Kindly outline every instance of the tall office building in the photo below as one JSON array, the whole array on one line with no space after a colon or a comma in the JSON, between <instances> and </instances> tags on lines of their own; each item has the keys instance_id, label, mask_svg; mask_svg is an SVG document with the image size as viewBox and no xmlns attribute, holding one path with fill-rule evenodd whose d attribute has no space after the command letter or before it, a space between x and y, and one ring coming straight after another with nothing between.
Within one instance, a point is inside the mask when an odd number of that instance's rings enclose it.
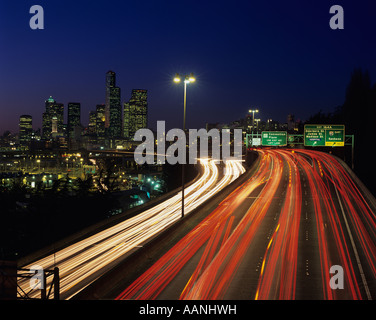
<instances>
[{"instance_id":1,"label":"tall office building","mask_svg":"<svg viewBox=\"0 0 376 320\"><path fill-rule=\"evenodd\" d=\"M147 128L148 123L147 119L148 115L147 90L141 89L133 89L132 91L131 98L128 103L124 103L124 113L123 120L124 118L123 129L123 133L125 139L132 140L136 131L143 128Z\"/></svg>"},{"instance_id":2,"label":"tall office building","mask_svg":"<svg viewBox=\"0 0 376 320\"><path fill-rule=\"evenodd\" d=\"M19 141L21 145L24 145L31 141L33 131L32 130L32 116L28 115L22 115L20 116L19 125Z\"/></svg>"},{"instance_id":3,"label":"tall office building","mask_svg":"<svg viewBox=\"0 0 376 320\"><path fill-rule=\"evenodd\" d=\"M96 131L97 113L96 111L90 111L89 114L89 118L88 133L93 135L97 133Z\"/></svg>"},{"instance_id":4,"label":"tall office building","mask_svg":"<svg viewBox=\"0 0 376 320\"><path fill-rule=\"evenodd\" d=\"M67 124L68 138L75 138L75 129L81 125L81 107L80 103L75 103L71 102L69 103L68 104L68 109Z\"/></svg>"},{"instance_id":5,"label":"tall office building","mask_svg":"<svg viewBox=\"0 0 376 320\"><path fill-rule=\"evenodd\" d=\"M45 102L45 111L43 114L42 131L42 135L44 139L48 139L52 138L52 133L59 135L64 133L64 106L62 103L58 103L50 96Z\"/></svg>"},{"instance_id":6,"label":"tall office building","mask_svg":"<svg viewBox=\"0 0 376 320\"><path fill-rule=\"evenodd\" d=\"M98 137L104 137L105 135L105 105L103 104L101 104L96 106L96 133Z\"/></svg>"},{"instance_id":7,"label":"tall office building","mask_svg":"<svg viewBox=\"0 0 376 320\"><path fill-rule=\"evenodd\" d=\"M106 91L105 114L105 127L107 130L108 136L112 138L119 137L121 136L122 125L121 100L120 88L116 86L116 74L112 71L108 71L106 74Z\"/></svg>"},{"instance_id":8,"label":"tall office building","mask_svg":"<svg viewBox=\"0 0 376 320\"><path fill-rule=\"evenodd\" d=\"M106 74L106 87L105 106L105 128L108 128L110 125L110 102L111 88L115 87L116 81L116 76L115 72L111 71L108 71Z\"/></svg>"},{"instance_id":9,"label":"tall office building","mask_svg":"<svg viewBox=\"0 0 376 320\"><path fill-rule=\"evenodd\" d=\"M52 125L50 115L46 112L45 111L42 115L42 138L44 139L48 139L51 137Z\"/></svg>"},{"instance_id":10,"label":"tall office building","mask_svg":"<svg viewBox=\"0 0 376 320\"><path fill-rule=\"evenodd\" d=\"M122 133L122 110L120 92L120 88L116 87L110 89L110 125L108 129L109 135L109 137L113 138L117 137L121 137Z\"/></svg>"}]
</instances>

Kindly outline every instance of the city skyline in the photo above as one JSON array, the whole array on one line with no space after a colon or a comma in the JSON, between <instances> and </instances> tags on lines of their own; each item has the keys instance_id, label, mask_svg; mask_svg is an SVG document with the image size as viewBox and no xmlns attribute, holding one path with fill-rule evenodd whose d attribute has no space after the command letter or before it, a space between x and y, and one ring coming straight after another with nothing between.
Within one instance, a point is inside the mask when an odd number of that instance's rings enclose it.
<instances>
[{"instance_id":1,"label":"city skyline","mask_svg":"<svg viewBox=\"0 0 376 320\"><path fill-rule=\"evenodd\" d=\"M45 100L45 111L41 116L42 122L41 126L36 128L33 121L33 116L29 115L21 115L19 118L18 128L12 134L19 134L21 139L25 126L30 131L29 136L33 132L40 130L42 139L48 140L60 136L66 136L67 140L76 139L86 130L86 134L94 134L99 137L116 138L124 138L131 141L135 133L139 129L148 128L148 94L146 89L131 89L131 98L127 101L122 101L120 97L121 88L116 86L116 72L110 70L106 72L105 91L105 103L96 105L95 109L89 111L87 121L82 121L81 102L68 102L65 104L57 101L51 96ZM227 125L241 121L240 126L254 117L257 123L257 128L260 121L268 124L266 128L270 129L269 122L273 122L276 126L273 130L277 130L279 124L284 125L290 130L294 129L289 127L295 124L300 124L304 122L300 119L295 120L295 116L291 114L287 115L285 121L280 122L272 119L260 119L253 116L250 109L239 119L230 119L225 123L205 123L206 128ZM76 132L77 127L81 128ZM248 124L253 127L253 123Z\"/></svg>"},{"instance_id":2,"label":"city skyline","mask_svg":"<svg viewBox=\"0 0 376 320\"><path fill-rule=\"evenodd\" d=\"M197 78L196 84L188 89L187 127L203 128L206 122L222 122L243 117L248 109L257 106L262 112L260 116L281 121L290 113L303 120L320 110L329 111L343 103L348 80L354 68L362 68L375 77L376 71L374 60L376 51L373 36L375 21L372 17L373 2L364 0L355 4L348 1L341 1L345 14L345 26L343 30L332 30L328 24L331 17L329 3L302 3L298 1L259 3L240 1L235 5L222 1L192 2L187 5L170 1L160 2L126 3L115 0L111 5L103 1L90 2L90 7L86 1L55 3L42 0L38 2L44 9L45 30L33 30L29 27L30 5L27 1L3 2L0 6L0 42L3 48L0 53L1 71L0 132L17 130L18 117L23 114L32 114L36 128L41 126L40 114L46 98L52 96L65 105L70 101L81 102L83 121L88 123L89 111L105 101L103 73L114 69L118 75L117 86L122 89L121 104L129 99L133 88L144 88L148 89L150 110L149 124L164 119L169 127L182 127L183 89L173 84L172 80L175 73L194 73Z\"/></svg>"},{"instance_id":3,"label":"city skyline","mask_svg":"<svg viewBox=\"0 0 376 320\"><path fill-rule=\"evenodd\" d=\"M106 74L106 79L105 92L106 100L105 104L97 104L94 110L89 111L89 119L85 123L82 121L81 102L68 102L66 107L61 103L57 102L52 96L45 100L45 109L42 115L42 125L40 129L33 128L31 115L21 115L19 119L19 125L18 129L20 137L20 142L27 138L31 139L31 135L34 131L41 130L41 138L47 140L64 137L70 140L79 140L85 129L87 134L99 137L106 137L111 139L124 138L130 141L138 129L148 128L148 113L147 90L143 89L132 89L129 101L121 102L121 89L116 86L116 72L110 70Z\"/></svg>"},{"instance_id":4,"label":"city skyline","mask_svg":"<svg viewBox=\"0 0 376 320\"><path fill-rule=\"evenodd\" d=\"M370 138L374 134L376 121L376 0L303 1L193 0L187 2L172 0L154 1L94 0L36 1L0 1L0 197L2 222L0 228L0 300L133 300L127 311L131 317L201 315L245 314L250 307L239 300L373 300L376 296L376 173ZM144 300L171 300L171 306L155 307ZM181 300L195 300L191 305Z\"/></svg>"},{"instance_id":5,"label":"city skyline","mask_svg":"<svg viewBox=\"0 0 376 320\"><path fill-rule=\"evenodd\" d=\"M121 88L116 86L116 72L110 70L106 72L105 95L105 103L99 103L82 118L81 106L81 102L72 102L70 101L65 104L57 101L51 96L44 101L45 105L45 109L43 113L36 118L38 124L41 118L41 125L38 127L32 124L31 129L35 131L41 129L43 138L49 138L53 130L56 133L63 133L62 126L66 124L67 137L71 138L75 127L80 126L88 129L88 133L98 133L103 136L105 128L109 137L123 137L132 138L137 129L146 128L148 122L147 115L148 117L147 89L132 89L129 100L121 100ZM95 114L96 124L102 117L103 112L104 123L103 128L95 128L94 132L91 132L93 125L91 117ZM25 115L35 121L35 117L29 114L20 115L17 127L14 131L9 130L13 134L20 131L20 124ZM136 121L128 125L126 134L124 127L124 121L127 117L129 122ZM58 113L59 120L55 117ZM59 129L57 129L57 123L59 123ZM127 105L127 112L124 111ZM103 110L97 110L103 108Z\"/></svg>"}]
</instances>

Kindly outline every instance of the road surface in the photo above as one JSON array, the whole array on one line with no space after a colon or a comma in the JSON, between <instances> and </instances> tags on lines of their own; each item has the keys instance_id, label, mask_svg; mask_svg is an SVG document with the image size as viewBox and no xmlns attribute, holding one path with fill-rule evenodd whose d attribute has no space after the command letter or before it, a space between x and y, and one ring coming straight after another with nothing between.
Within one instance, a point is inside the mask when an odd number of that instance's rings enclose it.
<instances>
[{"instance_id":1,"label":"road surface","mask_svg":"<svg viewBox=\"0 0 376 320\"><path fill-rule=\"evenodd\" d=\"M259 150L261 159L256 173L221 202L219 206L130 285L118 292L116 299L193 299L197 300L230 299L238 300L303 299L371 299L376 297L376 223L375 208L365 196L339 161L329 154L310 150Z\"/></svg>"}]
</instances>

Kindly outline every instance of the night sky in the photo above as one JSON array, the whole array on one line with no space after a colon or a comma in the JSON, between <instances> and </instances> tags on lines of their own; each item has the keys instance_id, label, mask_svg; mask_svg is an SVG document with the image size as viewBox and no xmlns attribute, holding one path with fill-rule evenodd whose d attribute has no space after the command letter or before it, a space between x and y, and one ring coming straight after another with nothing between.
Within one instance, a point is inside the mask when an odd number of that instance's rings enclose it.
<instances>
[{"instance_id":1,"label":"night sky","mask_svg":"<svg viewBox=\"0 0 376 320\"><path fill-rule=\"evenodd\" d=\"M132 89L148 89L149 125L156 128L156 120L165 120L167 128L182 127L183 101L183 84L175 85L172 80L176 72L196 74L197 82L188 87L187 110L187 128L203 128L206 122L226 123L244 117L249 109L257 107L261 110L258 117L264 120L270 118L284 122L289 113L295 114L295 118L304 120L321 109L326 113L344 102L346 88L354 68L369 70L373 84L376 78L376 4L374 0L347 1L308 0L262 1L207 1L121 0L117 1L51 0L0 0L0 135L6 130L18 131L19 115L32 114L34 129L40 127L45 101L50 95L66 106L68 102L82 102L82 124L87 125L89 112L105 100L105 73L110 70L117 72L117 84L121 89L121 103L129 100ZM29 28L30 7L37 4L44 8L45 30L33 30ZM336 3L344 7L344 30L333 30L329 27L330 7Z\"/></svg>"}]
</instances>

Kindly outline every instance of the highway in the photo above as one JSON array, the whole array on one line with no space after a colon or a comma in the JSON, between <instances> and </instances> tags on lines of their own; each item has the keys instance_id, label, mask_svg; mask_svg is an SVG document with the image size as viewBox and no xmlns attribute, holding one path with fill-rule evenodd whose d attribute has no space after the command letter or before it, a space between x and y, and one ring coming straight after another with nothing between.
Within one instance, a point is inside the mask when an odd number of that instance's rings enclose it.
<instances>
[{"instance_id":1,"label":"highway","mask_svg":"<svg viewBox=\"0 0 376 320\"><path fill-rule=\"evenodd\" d=\"M28 269L35 264L45 269L59 268L60 280L60 299L68 299L80 291L101 276L126 257L130 253L135 251L152 238L181 218L181 191L169 199L137 215L63 249L42 259L33 262L22 267ZM199 179L185 189L185 214L189 214L194 209L240 176L245 170L241 162L235 161L227 161L224 167L224 174L218 171L218 166L212 161L201 159L199 163L203 166L202 173ZM30 290L29 280L19 282L20 287L32 297L36 298L40 295L39 290Z\"/></svg>"},{"instance_id":2,"label":"highway","mask_svg":"<svg viewBox=\"0 0 376 320\"><path fill-rule=\"evenodd\" d=\"M139 299L204 300L224 299L237 300L288 300L292 299L343 300L371 299L376 297L376 211L374 206L359 188L341 162L329 154L313 150L266 149L258 150L260 158L254 175L230 194L191 231L161 256L157 261L137 278L119 290L113 298L117 300Z\"/></svg>"}]
</instances>

